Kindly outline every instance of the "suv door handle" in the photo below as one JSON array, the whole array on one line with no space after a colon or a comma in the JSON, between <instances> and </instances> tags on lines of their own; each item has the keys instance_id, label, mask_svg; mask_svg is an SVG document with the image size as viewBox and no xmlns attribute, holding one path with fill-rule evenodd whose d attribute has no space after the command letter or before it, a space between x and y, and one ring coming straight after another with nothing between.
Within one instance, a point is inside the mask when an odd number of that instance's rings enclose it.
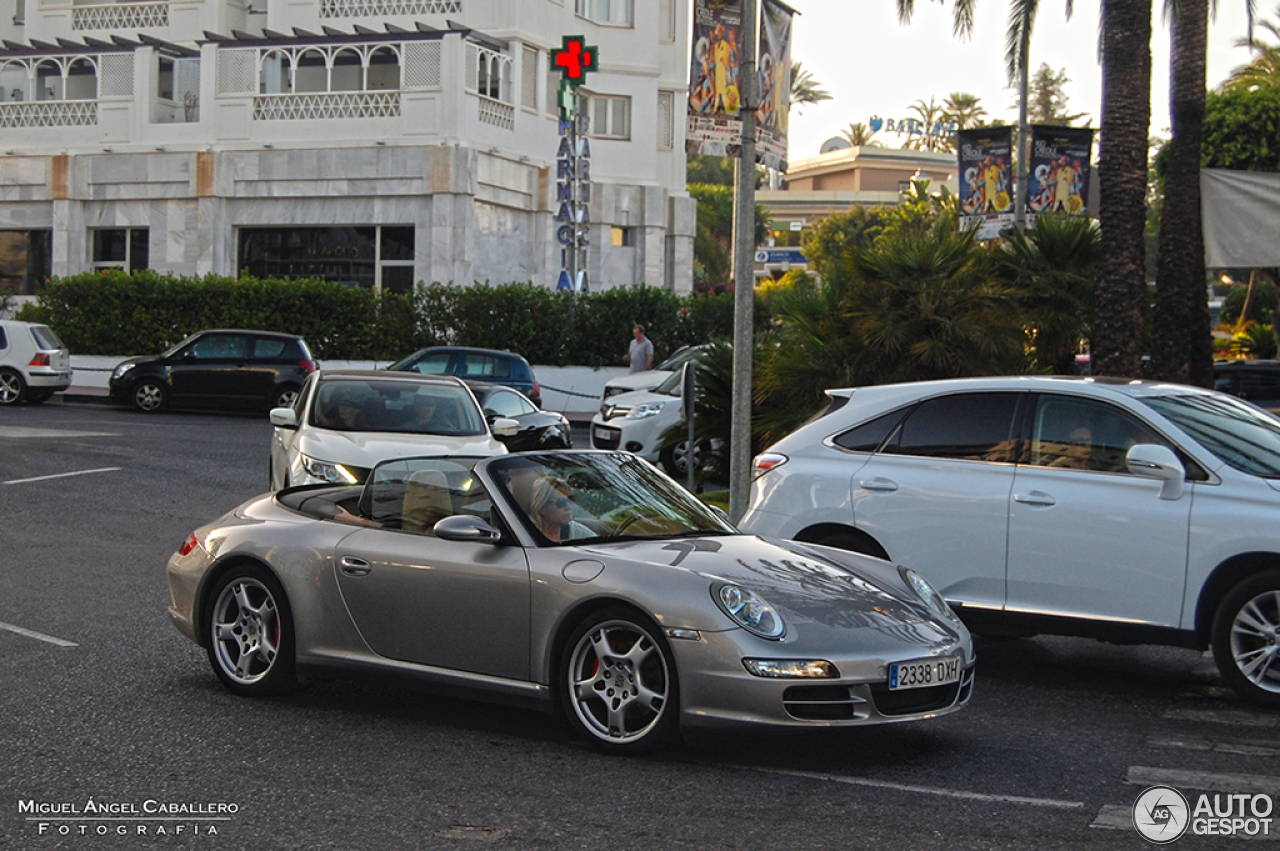
<instances>
[{"instance_id":1,"label":"suv door handle","mask_svg":"<svg viewBox=\"0 0 1280 851\"><path fill-rule=\"evenodd\" d=\"M367 576L371 571L371 568L368 562L360 558L348 556L344 556L340 561L340 569L344 574L355 577Z\"/></svg>"},{"instance_id":2,"label":"suv door handle","mask_svg":"<svg viewBox=\"0 0 1280 851\"><path fill-rule=\"evenodd\" d=\"M1048 494L1041 491L1033 491L1023 494L1014 494L1013 498L1015 502L1040 507L1049 507L1056 504L1056 500Z\"/></svg>"},{"instance_id":3,"label":"suv door handle","mask_svg":"<svg viewBox=\"0 0 1280 851\"><path fill-rule=\"evenodd\" d=\"M892 492L898 490L898 485L894 482L880 476L870 480L859 480L860 487L868 491L885 492Z\"/></svg>"}]
</instances>

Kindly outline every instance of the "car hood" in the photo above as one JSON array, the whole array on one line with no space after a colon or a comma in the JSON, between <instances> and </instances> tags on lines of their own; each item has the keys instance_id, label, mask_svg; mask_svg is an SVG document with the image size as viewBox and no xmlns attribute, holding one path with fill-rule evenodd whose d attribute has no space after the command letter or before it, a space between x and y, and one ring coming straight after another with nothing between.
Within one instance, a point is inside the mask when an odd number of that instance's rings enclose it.
<instances>
[{"instance_id":1,"label":"car hood","mask_svg":"<svg viewBox=\"0 0 1280 851\"><path fill-rule=\"evenodd\" d=\"M867 631L862 640L869 647L900 648L904 642L919 644L933 652L968 637L961 626L938 619L906 588L895 565L865 556L762 539L751 535L708 536L704 537L625 542L587 547L607 556L605 575L616 565L621 569L647 568L665 571L666 577L653 576L652 582L672 582L671 570L682 574L676 582L689 585L694 594L707 593L719 582L732 582L752 591L779 610L791 636L826 643L839 640L851 630ZM630 563L627 568L617 564L620 559Z\"/></svg>"},{"instance_id":2,"label":"car hood","mask_svg":"<svg viewBox=\"0 0 1280 851\"><path fill-rule=\"evenodd\" d=\"M623 409L628 410L646 404L670 403L679 406L681 397L657 393L647 390L640 390L611 396L602 406L603 410L596 415L602 419L612 418L610 412L617 409Z\"/></svg>"},{"instance_id":3,"label":"car hood","mask_svg":"<svg viewBox=\"0 0 1280 851\"><path fill-rule=\"evenodd\" d=\"M649 370L636 373L631 373L611 379L606 383L606 387L620 389L624 392L630 392L644 390L651 390L657 387L671 375L671 370Z\"/></svg>"},{"instance_id":4,"label":"car hood","mask_svg":"<svg viewBox=\"0 0 1280 851\"><path fill-rule=\"evenodd\" d=\"M314 429L304 433L299 442L299 450L308 456L329 462L367 468L371 468L381 461L398 457L437 455L488 456L507 453L506 447L489 434L457 437L423 434L372 432L351 433Z\"/></svg>"}]
</instances>

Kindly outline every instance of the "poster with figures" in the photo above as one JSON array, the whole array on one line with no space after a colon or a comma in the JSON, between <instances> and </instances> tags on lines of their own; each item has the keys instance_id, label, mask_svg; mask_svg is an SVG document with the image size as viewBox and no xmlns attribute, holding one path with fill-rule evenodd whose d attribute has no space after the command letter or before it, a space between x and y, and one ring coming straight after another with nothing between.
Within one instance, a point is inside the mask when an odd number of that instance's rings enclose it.
<instances>
[{"instance_id":1,"label":"poster with figures","mask_svg":"<svg viewBox=\"0 0 1280 851\"><path fill-rule=\"evenodd\" d=\"M1012 127L983 127L956 131L960 194L961 229L966 231L978 228L978 239L991 239L999 236L1004 229L1014 224L1012 137Z\"/></svg>"},{"instance_id":2,"label":"poster with figures","mask_svg":"<svg viewBox=\"0 0 1280 851\"><path fill-rule=\"evenodd\" d=\"M693 0L694 15L688 100L688 127L686 139L686 153L720 156L736 156L741 144L740 93L738 75L741 62L742 24L742 0Z\"/></svg>"},{"instance_id":3,"label":"poster with figures","mask_svg":"<svg viewBox=\"0 0 1280 851\"><path fill-rule=\"evenodd\" d=\"M760 95L757 113L757 139L756 158L759 163L773 169L785 172L787 167L787 136L790 101L790 47L793 10L774 0L763 0L761 7L760 48L758 63L758 91Z\"/></svg>"},{"instance_id":4,"label":"poster with figures","mask_svg":"<svg viewBox=\"0 0 1280 851\"><path fill-rule=\"evenodd\" d=\"M1091 169L1090 163L1094 130L1089 128L1079 128L1033 125L1031 129L1031 151L1026 214L1028 226L1034 225L1035 215L1046 212L1086 213L1089 182Z\"/></svg>"}]
</instances>

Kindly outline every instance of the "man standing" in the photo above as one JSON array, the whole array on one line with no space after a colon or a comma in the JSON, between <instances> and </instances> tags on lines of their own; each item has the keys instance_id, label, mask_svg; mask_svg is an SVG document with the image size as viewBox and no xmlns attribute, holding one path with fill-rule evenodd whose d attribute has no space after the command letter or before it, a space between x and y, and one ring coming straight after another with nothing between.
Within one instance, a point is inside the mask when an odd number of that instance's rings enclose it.
<instances>
[{"instance_id":1,"label":"man standing","mask_svg":"<svg viewBox=\"0 0 1280 851\"><path fill-rule=\"evenodd\" d=\"M644 325L636 324L633 328L633 339L630 343L629 354L623 359L630 364L630 373L646 371L652 368L654 350L652 342L646 337Z\"/></svg>"}]
</instances>

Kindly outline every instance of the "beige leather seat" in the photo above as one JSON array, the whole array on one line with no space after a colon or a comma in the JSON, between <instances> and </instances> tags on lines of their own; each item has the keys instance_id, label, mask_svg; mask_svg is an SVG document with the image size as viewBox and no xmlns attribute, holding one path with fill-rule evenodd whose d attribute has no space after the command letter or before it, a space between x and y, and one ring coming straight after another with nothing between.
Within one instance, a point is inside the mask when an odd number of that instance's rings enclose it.
<instances>
[{"instance_id":1,"label":"beige leather seat","mask_svg":"<svg viewBox=\"0 0 1280 851\"><path fill-rule=\"evenodd\" d=\"M447 480L443 472L435 470L422 470L412 473L406 484L402 510L402 530L432 535L434 525L440 520L454 513Z\"/></svg>"}]
</instances>

